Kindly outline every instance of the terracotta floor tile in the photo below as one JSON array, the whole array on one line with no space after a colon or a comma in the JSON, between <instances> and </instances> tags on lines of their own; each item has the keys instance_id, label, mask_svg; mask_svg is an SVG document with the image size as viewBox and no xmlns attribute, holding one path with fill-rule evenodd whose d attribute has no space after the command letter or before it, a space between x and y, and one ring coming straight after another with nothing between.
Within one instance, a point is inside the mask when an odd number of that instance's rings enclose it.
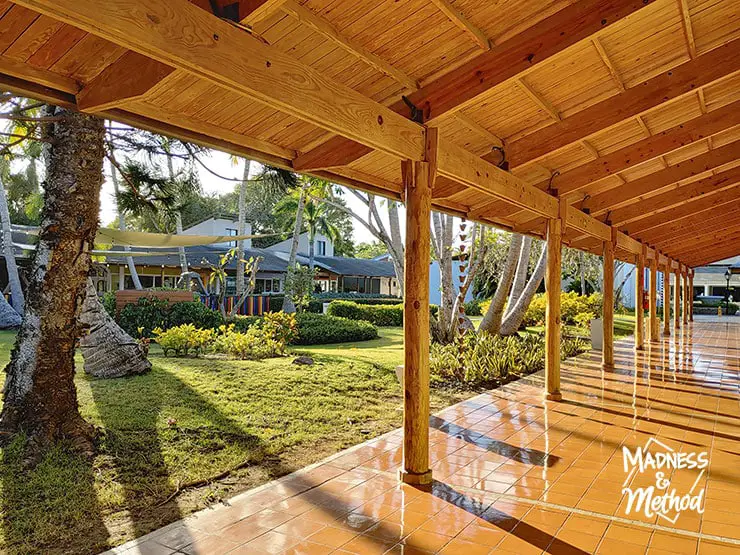
<instances>
[{"instance_id":1,"label":"terracotta floor tile","mask_svg":"<svg viewBox=\"0 0 740 555\"><path fill-rule=\"evenodd\" d=\"M453 539L438 552L443 555L487 555L490 551L490 547L483 545L458 539Z\"/></svg>"},{"instance_id":2,"label":"terracotta floor tile","mask_svg":"<svg viewBox=\"0 0 740 555\"><path fill-rule=\"evenodd\" d=\"M736 544L730 544L707 540L700 540L698 551L698 555L736 555L740 551L740 547Z\"/></svg>"},{"instance_id":3,"label":"terracotta floor tile","mask_svg":"<svg viewBox=\"0 0 740 555\"><path fill-rule=\"evenodd\" d=\"M445 544L449 542L451 538L449 536L424 530L419 529L414 531L400 543L402 543L407 546L430 551L435 552L442 548Z\"/></svg>"},{"instance_id":4,"label":"terracotta floor tile","mask_svg":"<svg viewBox=\"0 0 740 555\"><path fill-rule=\"evenodd\" d=\"M302 540L297 538L278 533L279 532L270 531L238 547L234 550L230 552L230 555L241 555L254 554L258 553L268 555L279 555Z\"/></svg>"},{"instance_id":5,"label":"terracotta floor tile","mask_svg":"<svg viewBox=\"0 0 740 555\"><path fill-rule=\"evenodd\" d=\"M668 533L660 531L655 531L650 542L650 548L665 550L670 551L676 554L682 554L691 555L696 553L698 541L694 538Z\"/></svg>"},{"instance_id":6,"label":"terracotta floor tile","mask_svg":"<svg viewBox=\"0 0 740 555\"><path fill-rule=\"evenodd\" d=\"M219 536L207 536L198 539L190 545L180 548L179 551L190 555L217 555L226 553L238 546L240 542L234 542Z\"/></svg>"},{"instance_id":7,"label":"terracotta floor tile","mask_svg":"<svg viewBox=\"0 0 740 555\"><path fill-rule=\"evenodd\" d=\"M277 532L302 539L306 538L316 533L325 527L323 524L311 521L300 519L294 519L278 526L274 530Z\"/></svg>"},{"instance_id":8,"label":"terracotta floor tile","mask_svg":"<svg viewBox=\"0 0 740 555\"><path fill-rule=\"evenodd\" d=\"M357 533L346 529L332 526L328 526L307 537L308 540L335 548L339 547L347 543L352 539L357 536Z\"/></svg>"},{"instance_id":9,"label":"terracotta floor tile","mask_svg":"<svg viewBox=\"0 0 740 555\"><path fill-rule=\"evenodd\" d=\"M311 542L306 540L303 540L284 551L282 555L327 555L332 552L335 548L320 544Z\"/></svg>"},{"instance_id":10,"label":"terracotta floor tile","mask_svg":"<svg viewBox=\"0 0 740 555\"><path fill-rule=\"evenodd\" d=\"M384 553L393 546L395 542L388 542L369 536L361 535L356 537L340 548L344 551L358 555L377 555Z\"/></svg>"}]
</instances>

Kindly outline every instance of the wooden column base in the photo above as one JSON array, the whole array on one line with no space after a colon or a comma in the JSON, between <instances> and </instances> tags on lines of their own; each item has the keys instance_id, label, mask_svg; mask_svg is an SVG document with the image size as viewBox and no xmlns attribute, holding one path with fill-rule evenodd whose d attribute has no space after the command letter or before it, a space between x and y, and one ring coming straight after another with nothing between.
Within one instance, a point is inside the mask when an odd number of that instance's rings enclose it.
<instances>
[{"instance_id":1,"label":"wooden column base","mask_svg":"<svg viewBox=\"0 0 740 555\"><path fill-rule=\"evenodd\" d=\"M545 395L545 399L549 401L561 401L562 399L562 394L558 391L559 392L550 393L546 393Z\"/></svg>"},{"instance_id":2,"label":"wooden column base","mask_svg":"<svg viewBox=\"0 0 740 555\"><path fill-rule=\"evenodd\" d=\"M606 371L612 371L615 369L615 365L614 364L610 364L602 363L601 368Z\"/></svg>"},{"instance_id":3,"label":"wooden column base","mask_svg":"<svg viewBox=\"0 0 740 555\"><path fill-rule=\"evenodd\" d=\"M403 469L398 470L399 481L411 485L430 485L433 481L432 471L431 469L419 474L409 472Z\"/></svg>"},{"instance_id":4,"label":"wooden column base","mask_svg":"<svg viewBox=\"0 0 740 555\"><path fill-rule=\"evenodd\" d=\"M671 335L670 331L666 330L663 331L663 336L669 336Z\"/></svg>"}]
</instances>

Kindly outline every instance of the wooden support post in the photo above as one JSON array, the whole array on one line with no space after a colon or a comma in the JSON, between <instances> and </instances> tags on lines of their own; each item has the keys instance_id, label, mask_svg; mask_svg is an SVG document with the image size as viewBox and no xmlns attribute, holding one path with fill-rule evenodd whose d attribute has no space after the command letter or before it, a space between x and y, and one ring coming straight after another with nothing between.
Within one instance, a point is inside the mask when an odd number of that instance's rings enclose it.
<instances>
[{"instance_id":1,"label":"wooden support post","mask_svg":"<svg viewBox=\"0 0 740 555\"><path fill-rule=\"evenodd\" d=\"M635 307L635 350L641 350L644 348L644 310L643 306L644 286L644 255L639 253L636 257L636 272Z\"/></svg>"},{"instance_id":2,"label":"wooden support post","mask_svg":"<svg viewBox=\"0 0 740 555\"><path fill-rule=\"evenodd\" d=\"M689 279L689 300L688 304L689 314L688 314L690 322L693 322L693 307L694 295L693 280L694 274L693 270L690 270Z\"/></svg>"},{"instance_id":3,"label":"wooden support post","mask_svg":"<svg viewBox=\"0 0 740 555\"><path fill-rule=\"evenodd\" d=\"M563 218L554 218L547 221L547 247L546 284L546 342L545 365L546 392L545 396L547 400L560 401L562 397L560 390L560 363L561 291L562 234Z\"/></svg>"},{"instance_id":4,"label":"wooden support post","mask_svg":"<svg viewBox=\"0 0 740 555\"><path fill-rule=\"evenodd\" d=\"M670 336L670 270L669 272L670 263L667 263L663 270L663 336Z\"/></svg>"},{"instance_id":5,"label":"wooden support post","mask_svg":"<svg viewBox=\"0 0 740 555\"><path fill-rule=\"evenodd\" d=\"M680 298L681 297L680 293L681 287L680 278L680 274L678 270L675 273L674 296L674 327L675 331L679 330L681 325L680 322L681 307Z\"/></svg>"},{"instance_id":6,"label":"wooden support post","mask_svg":"<svg viewBox=\"0 0 740 555\"><path fill-rule=\"evenodd\" d=\"M684 325L688 324L688 297L689 297L688 293L689 289L688 284L688 277L687 272L683 272L683 315L682 319Z\"/></svg>"},{"instance_id":7,"label":"wooden support post","mask_svg":"<svg viewBox=\"0 0 740 555\"><path fill-rule=\"evenodd\" d=\"M655 251L655 256L650 261L650 273L649 296L649 318L650 340L651 342L658 341L660 332L659 331L657 311L657 251Z\"/></svg>"},{"instance_id":8,"label":"wooden support post","mask_svg":"<svg viewBox=\"0 0 740 555\"><path fill-rule=\"evenodd\" d=\"M614 241L604 241L603 246L603 334L602 367L606 370L614 369Z\"/></svg>"},{"instance_id":9,"label":"wooden support post","mask_svg":"<svg viewBox=\"0 0 740 555\"><path fill-rule=\"evenodd\" d=\"M401 162L406 204L406 233L404 295L404 438L402 467L399 471L399 479L408 484L427 485L432 482L429 452L430 381L429 376L429 346L430 342L429 309L430 296L429 291L431 193L436 169L436 141L437 135L436 130L428 130L428 137L433 140L433 154L427 153L427 161L419 162L407 161Z\"/></svg>"}]
</instances>

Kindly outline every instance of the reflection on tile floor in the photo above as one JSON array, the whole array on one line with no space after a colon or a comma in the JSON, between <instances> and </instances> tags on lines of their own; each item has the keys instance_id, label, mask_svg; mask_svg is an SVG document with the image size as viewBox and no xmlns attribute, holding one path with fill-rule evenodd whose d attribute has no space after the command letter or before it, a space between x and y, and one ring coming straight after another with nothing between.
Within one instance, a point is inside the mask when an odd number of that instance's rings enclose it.
<instances>
[{"instance_id":1,"label":"reflection on tile floor","mask_svg":"<svg viewBox=\"0 0 740 555\"><path fill-rule=\"evenodd\" d=\"M740 370L740 320L731 323L698 321L636 354L629 339L616 344L617 370L602 373L597 353L566 361L562 369L563 403L544 402L542 376L535 375L445 409L431 419L431 447L435 484L429 493L397 483L396 474L401 458L401 433L396 431L351 449L273 483L233 498L230 503L200 512L115 550L129 555L182 553L319 554L483 554L492 553L573 555L589 553L648 554L654 555L740 553ZM647 516L643 508L626 513L628 500L622 489L655 486L660 471L678 496L702 494L703 514L687 509L678 514L673 508ZM709 453L709 466L704 468L624 470L623 445L634 451L643 445L655 460L663 453Z\"/></svg>"}]
</instances>

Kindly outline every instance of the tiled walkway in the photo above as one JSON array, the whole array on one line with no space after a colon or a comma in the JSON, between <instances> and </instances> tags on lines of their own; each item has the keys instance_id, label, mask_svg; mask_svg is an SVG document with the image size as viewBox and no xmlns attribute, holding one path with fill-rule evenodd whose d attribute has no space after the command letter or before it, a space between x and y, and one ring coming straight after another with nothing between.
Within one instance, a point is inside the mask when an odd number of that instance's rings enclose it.
<instances>
[{"instance_id":1,"label":"tiled walkway","mask_svg":"<svg viewBox=\"0 0 740 555\"><path fill-rule=\"evenodd\" d=\"M692 324L637 355L627 339L616 346L617 370L603 373L596 353L566 362L562 370L563 403L543 402L541 375L528 378L445 409L432 418L432 459L436 483L430 493L397 484L401 436L399 430L331 457L324 462L232 499L229 503L195 514L114 551L130 554L290 553L294 554L365 553L478 555L490 553L547 554L740 554L740 320L701 321ZM680 497L702 494L703 515L690 509L646 516L644 511L625 514L627 500L621 488L654 485L660 471ZM708 468L647 469L641 474L624 468L622 445L634 450L646 444L648 453L709 453Z\"/></svg>"}]
</instances>

